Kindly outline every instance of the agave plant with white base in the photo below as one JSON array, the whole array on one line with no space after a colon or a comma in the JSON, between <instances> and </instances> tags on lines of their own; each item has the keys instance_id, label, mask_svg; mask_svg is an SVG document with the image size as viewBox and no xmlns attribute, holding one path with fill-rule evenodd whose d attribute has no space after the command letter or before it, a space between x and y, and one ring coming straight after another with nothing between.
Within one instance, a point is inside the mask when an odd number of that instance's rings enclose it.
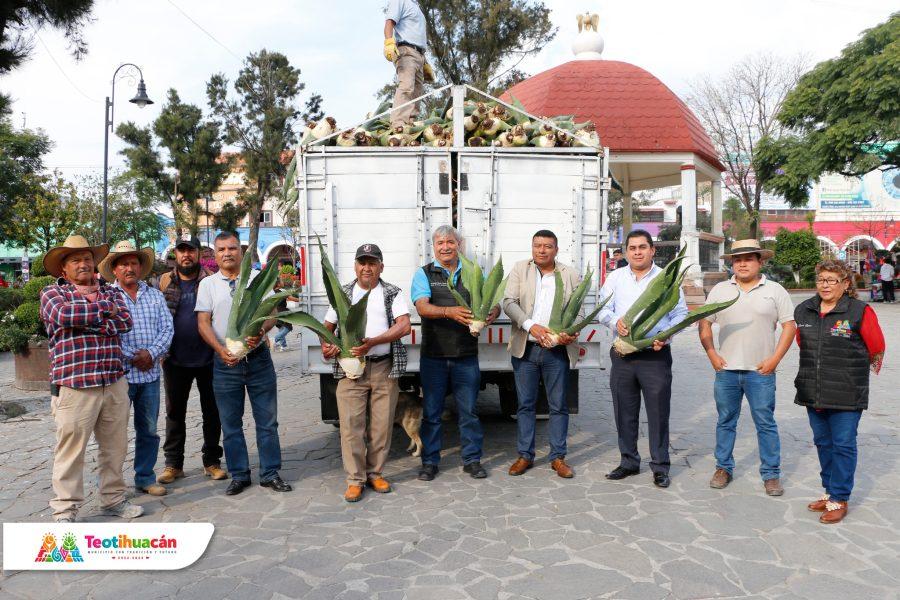
<instances>
[{"instance_id":1,"label":"agave plant with white base","mask_svg":"<svg viewBox=\"0 0 900 600\"><path fill-rule=\"evenodd\" d=\"M356 357L351 353L353 348L361 345L366 333L368 290L358 302L352 304L351 299L344 291L334 270L320 242L319 241L323 279L330 304L338 315L337 334L333 333L314 317L306 312L300 311L279 313L274 317L283 321L310 329L327 342L339 348L338 362L348 379L358 379L365 371L365 357Z\"/></svg>"},{"instance_id":2,"label":"agave plant with white base","mask_svg":"<svg viewBox=\"0 0 900 600\"><path fill-rule=\"evenodd\" d=\"M575 336L595 318L612 296L601 301L596 308L583 319L578 320L579 314L591 284L593 272L589 266L584 276L579 284L573 291L568 301L564 303L564 283L559 271L555 271L555 290L549 323L546 328L550 330L549 337L551 341L550 347L554 347L560 343L560 334Z\"/></svg>"},{"instance_id":3,"label":"agave plant with white base","mask_svg":"<svg viewBox=\"0 0 900 600\"><path fill-rule=\"evenodd\" d=\"M267 296L272 290L279 273L278 261L269 261L265 269L250 281L251 269L251 253L247 252L243 258L239 275L236 282L226 330L225 343L227 350L237 358L244 358L252 349L246 345L245 338L255 336L259 333L262 322L272 317L272 312L280 301L297 292L293 289Z\"/></svg>"},{"instance_id":4,"label":"agave plant with white base","mask_svg":"<svg viewBox=\"0 0 900 600\"><path fill-rule=\"evenodd\" d=\"M699 320L729 307L738 300L739 294L727 301L705 305L691 312L679 323L652 336L647 335L679 302L681 285L689 267L681 269L681 265L685 259L686 245L663 271L652 280L622 318L629 331L628 336L618 336L612 345L617 353L623 356L649 348L656 341L664 341Z\"/></svg>"},{"instance_id":5,"label":"agave plant with white base","mask_svg":"<svg viewBox=\"0 0 900 600\"><path fill-rule=\"evenodd\" d=\"M459 258L462 263L460 274L463 286L469 293L471 301L467 302L463 297L452 285L448 285L448 289L458 304L470 310L473 316L472 322L469 326L469 330L472 335L477 337L485 326L488 316L494 307L498 305L502 299L505 291L507 281L504 277L504 271L501 258L494 266L485 280L480 264L460 254Z\"/></svg>"}]
</instances>

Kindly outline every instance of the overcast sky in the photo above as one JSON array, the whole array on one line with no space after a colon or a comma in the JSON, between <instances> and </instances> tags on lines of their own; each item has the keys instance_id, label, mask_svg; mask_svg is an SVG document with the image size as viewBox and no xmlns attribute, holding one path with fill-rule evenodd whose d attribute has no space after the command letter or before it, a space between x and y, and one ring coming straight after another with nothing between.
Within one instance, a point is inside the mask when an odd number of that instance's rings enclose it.
<instances>
[{"instance_id":1,"label":"overcast sky","mask_svg":"<svg viewBox=\"0 0 900 600\"><path fill-rule=\"evenodd\" d=\"M126 101L134 95L134 83L124 80L116 84L116 124L129 119L145 125L157 116L168 88L176 88L183 99L206 108L205 84L212 73L221 71L233 80L246 54L264 48L282 52L300 69L307 88L297 105L301 105L311 90L323 94L325 111L345 127L354 124L375 107L374 92L393 77L393 67L381 57L384 0L259 0L253 2L226 0L97 0L94 13L95 21L84 31L90 52L80 63L73 60L60 33L43 30L35 41L35 51L26 65L0 80L0 89L14 97L14 124L44 129L56 143L45 164L70 176L103 169L103 98L109 94L112 72L124 61L142 66L149 96L157 103L142 110ZM577 30L575 14L587 10L600 13L600 31L607 43L603 58L626 61L649 70L683 98L691 80L702 74L718 74L749 53L768 52L787 57L805 52L814 63L835 56L863 30L886 20L897 4L889 0L755 0L751 2L724 2L720 0L644 0L635 2L544 0L559 31L555 40L521 66L530 75L571 60L571 42ZM123 164L118 139L110 137L110 163L113 168Z\"/></svg>"}]
</instances>

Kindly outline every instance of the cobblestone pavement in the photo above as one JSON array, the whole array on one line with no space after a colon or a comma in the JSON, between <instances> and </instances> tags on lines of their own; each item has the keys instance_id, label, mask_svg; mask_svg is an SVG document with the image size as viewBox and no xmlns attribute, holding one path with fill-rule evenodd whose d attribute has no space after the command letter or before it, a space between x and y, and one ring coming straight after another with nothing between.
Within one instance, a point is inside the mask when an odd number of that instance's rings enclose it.
<instances>
[{"instance_id":1,"label":"cobblestone pavement","mask_svg":"<svg viewBox=\"0 0 900 600\"><path fill-rule=\"evenodd\" d=\"M257 486L234 498L223 496L224 485L201 476L199 413L196 402L190 414L188 477L177 482L165 498L137 497L149 514L143 521L212 521L217 530L205 555L190 568L174 572L7 573L0 581L0 597L118 598L138 592L141 597L382 599L657 598L760 597L771 598L896 598L900 587L900 512L897 508L900 484L898 418L900 306L875 306L888 337L888 359L881 375L872 379L871 409L864 414L859 430L860 462L850 513L843 525L823 526L804 506L820 494L817 460L804 410L792 404L792 378L798 364L795 348L780 367L777 416L781 432L785 496L765 497L759 477L755 434L746 410L739 426L736 479L725 491L711 490L706 483L712 474L715 418L711 371L693 330L676 338L671 430L673 486L665 491L652 486L649 470L620 484L602 477L618 460L606 370L582 375L581 413L571 420L569 461L577 471L576 479L564 481L548 468L545 423L538 427L538 463L526 475L512 479L505 472L515 455L515 423L489 415L493 401L485 401L485 462L491 477L476 482L461 472L456 427L447 426L445 457L439 477L429 484L415 480L418 461L404 453L407 437L397 428L387 473L396 491L387 495L368 494L359 504L344 504L338 431L319 420L318 382L297 372L295 351L277 355L284 478L296 487L292 494L275 494ZM0 509L3 521L49 521L52 424L46 398L11 389L11 361L0 362L0 400L30 398L34 411L0 424ZM85 480L91 495L81 516L96 521L96 475ZM96 467L93 446L89 451L89 468Z\"/></svg>"}]
</instances>

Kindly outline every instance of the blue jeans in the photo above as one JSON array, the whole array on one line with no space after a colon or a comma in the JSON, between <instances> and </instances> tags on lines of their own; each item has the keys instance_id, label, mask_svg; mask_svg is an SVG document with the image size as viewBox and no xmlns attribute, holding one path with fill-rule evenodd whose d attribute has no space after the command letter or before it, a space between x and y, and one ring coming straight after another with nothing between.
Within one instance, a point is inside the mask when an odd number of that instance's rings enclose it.
<instances>
[{"instance_id":1,"label":"blue jeans","mask_svg":"<svg viewBox=\"0 0 900 600\"><path fill-rule=\"evenodd\" d=\"M269 481L276 477L281 466L281 453L278 433L276 376L269 349L264 346L250 354L233 367L227 367L217 355L214 360L213 387L222 426L224 451L228 469L234 481L250 481L250 471L247 447L243 430L243 420L245 401L245 391L249 398L255 425L260 467L260 482Z\"/></svg>"},{"instance_id":2,"label":"blue jeans","mask_svg":"<svg viewBox=\"0 0 900 600\"><path fill-rule=\"evenodd\" d=\"M144 488L156 483L154 469L157 459L160 443L157 427L157 423L160 406L160 381L158 379L149 383L129 383L128 395L134 410L135 448L134 456L135 486L139 488Z\"/></svg>"},{"instance_id":3,"label":"blue jeans","mask_svg":"<svg viewBox=\"0 0 900 600\"><path fill-rule=\"evenodd\" d=\"M540 380L543 379L550 411L549 423L550 461L565 457L567 452L567 436L569 416L567 404L567 389L569 370L569 360L565 347L561 346L548 350L536 344L527 344L522 358L511 357L518 399L517 420L517 448L519 455L529 461L533 461L535 456L535 436L536 406Z\"/></svg>"},{"instance_id":4,"label":"blue jeans","mask_svg":"<svg viewBox=\"0 0 900 600\"><path fill-rule=\"evenodd\" d=\"M774 416L775 407L776 375L761 375L755 371L743 370L724 370L716 373L714 388L714 394L718 415L715 455L717 467L732 473L735 465L733 455L736 436L736 426L740 415L743 396L746 396L757 433L760 463L760 475L764 481L780 477L780 440Z\"/></svg>"},{"instance_id":5,"label":"blue jeans","mask_svg":"<svg viewBox=\"0 0 900 600\"><path fill-rule=\"evenodd\" d=\"M423 444L422 463L436 465L440 462L440 452L442 444L442 427L441 418L448 389L452 390L457 405L462 458L464 465L480 461L482 455L483 435L481 424L475 411L475 406L480 383L480 370L477 356L458 358L432 358L423 356L420 360L420 376L423 393L423 416L420 431L420 436Z\"/></svg>"},{"instance_id":6,"label":"blue jeans","mask_svg":"<svg viewBox=\"0 0 900 600\"><path fill-rule=\"evenodd\" d=\"M862 410L838 410L826 409L818 411L807 406L808 416L818 454L821 470L820 474L823 488L831 500L845 502L849 500L852 491L857 460L857 427L862 414Z\"/></svg>"},{"instance_id":7,"label":"blue jeans","mask_svg":"<svg viewBox=\"0 0 900 600\"><path fill-rule=\"evenodd\" d=\"M286 327L279 327L277 332L274 338L274 343L279 346L283 348L287 348L287 337L291 330L290 328Z\"/></svg>"}]
</instances>

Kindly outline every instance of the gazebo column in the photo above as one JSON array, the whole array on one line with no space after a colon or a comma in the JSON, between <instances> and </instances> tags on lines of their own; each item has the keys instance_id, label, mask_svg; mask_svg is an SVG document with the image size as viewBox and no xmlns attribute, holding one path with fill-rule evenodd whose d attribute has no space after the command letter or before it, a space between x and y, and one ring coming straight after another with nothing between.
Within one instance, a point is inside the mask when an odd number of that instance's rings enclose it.
<instances>
[{"instance_id":1,"label":"gazebo column","mask_svg":"<svg viewBox=\"0 0 900 600\"><path fill-rule=\"evenodd\" d=\"M697 283L701 278L699 239L696 223L697 205L696 171L693 163L684 163L681 167L681 199L682 219L681 242L687 246L686 257L686 263L692 265L685 279Z\"/></svg>"},{"instance_id":2,"label":"gazebo column","mask_svg":"<svg viewBox=\"0 0 900 600\"><path fill-rule=\"evenodd\" d=\"M717 236L724 237L723 230L722 183L721 178L712 181L712 234ZM724 253L724 239L719 244L719 257ZM719 269L724 270L724 264L720 257L719 262Z\"/></svg>"},{"instance_id":3,"label":"gazebo column","mask_svg":"<svg viewBox=\"0 0 900 600\"><path fill-rule=\"evenodd\" d=\"M630 192L626 193L623 193L622 203L622 214L623 240L631 230L633 226L632 219L632 196Z\"/></svg>"}]
</instances>

